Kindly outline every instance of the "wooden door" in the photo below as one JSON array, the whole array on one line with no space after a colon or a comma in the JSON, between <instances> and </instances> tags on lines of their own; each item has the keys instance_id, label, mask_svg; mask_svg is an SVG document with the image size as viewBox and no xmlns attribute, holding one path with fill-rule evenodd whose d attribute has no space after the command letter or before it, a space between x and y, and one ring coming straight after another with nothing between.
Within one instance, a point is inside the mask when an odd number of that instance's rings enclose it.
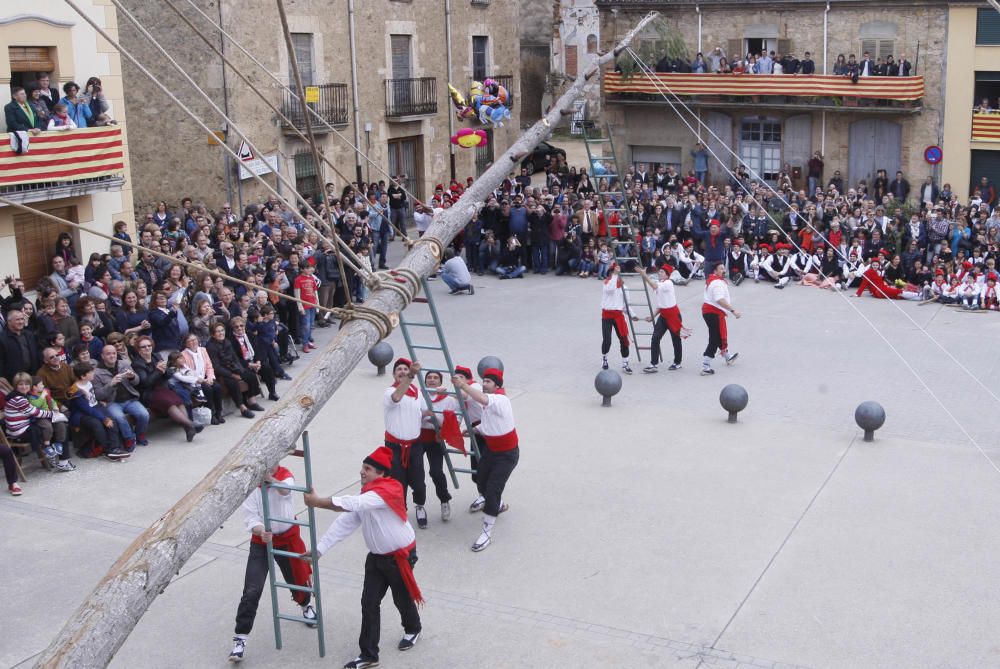
<instances>
[{"instance_id":1,"label":"wooden door","mask_svg":"<svg viewBox=\"0 0 1000 669\"><path fill-rule=\"evenodd\" d=\"M14 214L15 236L20 276L27 290L34 290L40 278L51 273L50 261L54 253L58 236L63 232L68 232L77 240L72 227L47 221L34 214ZM61 208L45 209L46 213L75 222L77 220L74 206ZM73 243L78 247L78 240Z\"/></svg>"}]
</instances>

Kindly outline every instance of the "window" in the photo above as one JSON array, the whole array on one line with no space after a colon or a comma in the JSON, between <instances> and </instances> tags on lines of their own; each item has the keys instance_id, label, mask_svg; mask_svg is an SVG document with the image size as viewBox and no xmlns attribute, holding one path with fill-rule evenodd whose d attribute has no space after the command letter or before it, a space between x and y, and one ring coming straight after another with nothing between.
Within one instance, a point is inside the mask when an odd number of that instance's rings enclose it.
<instances>
[{"instance_id":1,"label":"window","mask_svg":"<svg viewBox=\"0 0 1000 669\"><path fill-rule=\"evenodd\" d=\"M994 110L1000 109L1000 75L1000 71L977 71L975 74L975 85L974 90L973 105L977 108L985 99L987 106Z\"/></svg>"},{"instance_id":2,"label":"window","mask_svg":"<svg viewBox=\"0 0 1000 669\"><path fill-rule=\"evenodd\" d=\"M8 47L11 74L10 85L26 87L36 80L36 72L47 72L51 73L56 69L54 56L50 47L32 46ZM58 82L53 81L49 86L58 87Z\"/></svg>"},{"instance_id":3,"label":"window","mask_svg":"<svg viewBox=\"0 0 1000 669\"><path fill-rule=\"evenodd\" d=\"M296 59L303 86L310 86L314 85L313 47L313 33L292 33L291 36L295 59ZM290 85L294 87L295 80L290 59L289 66L289 79Z\"/></svg>"},{"instance_id":4,"label":"window","mask_svg":"<svg viewBox=\"0 0 1000 669\"><path fill-rule=\"evenodd\" d=\"M393 79L407 79L412 78L411 47L412 35L395 35L390 35L391 57L391 73Z\"/></svg>"},{"instance_id":5,"label":"window","mask_svg":"<svg viewBox=\"0 0 1000 669\"><path fill-rule=\"evenodd\" d=\"M472 78L476 81L481 81L487 77L488 63L488 42L489 38L486 36L472 36Z\"/></svg>"},{"instance_id":6,"label":"window","mask_svg":"<svg viewBox=\"0 0 1000 669\"><path fill-rule=\"evenodd\" d=\"M589 34L586 41L587 49L587 54L592 54L597 52L598 44L598 40L596 34Z\"/></svg>"},{"instance_id":7,"label":"window","mask_svg":"<svg viewBox=\"0 0 1000 669\"><path fill-rule=\"evenodd\" d=\"M752 121L744 121L741 126L740 158L755 172L768 182L776 182L781 169L781 146L782 128L780 122L765 120L756 120Z\"/></svg>"},{"instance_id":8,"label":"window","mask_svg":"<svg viewBox=\"0 0 1000 669\"><path fill-rule=\"evenodd\" d=\"M308 195L316 195L319 191L319 181L314 160L311 151L307 150L298 152L293 155L295 174L295 189L304 197Z\"/></svg>"},{"instance_id":9,"label":"window","mask_svg":"<svg viewBox=\"0 0 1000 669\"><path fill-rule=\"evenodd\" d=\"M859 58L867 51L872 59L876 60L895 54L895 45L898 35L898 26L895 22L883 21L872 21L861 24L859 28L860 47Z\"/></svg>"},{"instance_id":10,"label":"window","mask_svg":"<svg viewBox=\"0 0 1000 669\"><path fill-rule=\"evenodd\" d=\"M421 194L418 186L422 181L422 136L392 140L388 141L389 161L389 173L395 176L402 174L406 176L401 183L407 191L419 198Z\"/></svg>"},{"instance_id":11,"label":"window","mask_svg":"<svg viewBox=\"0 0 1000 669\"><path fill-rule=\"evenodd\" d=\"M494 158L494 135L492 127L485 129L487 137L487 141L475 148L475 164L477 177L484 172L492 165Z\"/></svg>"},{"instance_id":12,"label":"window","mask_svg":"<svg viewBox=\"0 0 1000 669\"><path fill-rule=\"evenodd\" d=\"M862 39L860 48L861 54L868 52L873 60L877 60L891 55L895 55L894 47L895 43L895 39L873 39Z\"/></svg>"},{"instance_id":13,"label":"window","mask_svg":"<svg viewBox=\"0 0 1000 669\"><path fill-rule=\"evenodd\" d=\"M565 74L572 77L577 77L577 45L569 45L565 47Z\"/></svg>"},{"instance_id":14,"label":"window","mask_svg":"<svg viewBox=\"0 0 1000 669\"><path fill-rule=\"evenodd\" d=\"M1000 13L991 7L978 9L977 20L976 45L1000 45Z\"/></svg>"}]
</instances>

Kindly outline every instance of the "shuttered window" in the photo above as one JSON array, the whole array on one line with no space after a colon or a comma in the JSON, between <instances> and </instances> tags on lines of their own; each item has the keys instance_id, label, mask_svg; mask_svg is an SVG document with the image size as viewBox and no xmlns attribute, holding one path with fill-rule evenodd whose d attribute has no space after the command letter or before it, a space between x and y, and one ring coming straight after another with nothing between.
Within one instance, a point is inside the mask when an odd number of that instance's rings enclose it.
<instances>
[{"instance_id":1,"label":"shuttered window","mask_svg":"<svg viewBox=\"0 0 1000 669\"><path fill-rule=\"evenodd\" d=\"M1000 45L1000 12L991 7L978 9L976 43L978 45Z\"/></svg>"},{"instance_id":2,"label":"shuttered window","mask_svg":"<svg viewBox=\"0 0 1000 669\"><path fill-rule=\"evenodd\" d=\"M35 290L39 280L52 272L49 263L54 252L56 242L61 231L73 234L74 230L68 226L50 222L34 214L14 214L14 230L18 260L19 275L28 290ZM46 209L45 212L70 221L77 221L74 207L59 208Z\"/></svg>"},{"instance_id":3,"label":"shuttered window","mask_svg":"<svg viewBox=\"0 0 1000 669\"><path fill-rule=\"evenodd\" d=\"M390 35L391 55L392 60L391 65L392 79L407 79L412 78L411 47L412 36L408 35Z\"/></svg>"},{"instance_id":4,"label":"shuttered window","mask_svg":"<svg viewBox=\"0 0 1000 669\"><path fill-rule=\"evenodd\" d=\"M872 59L877 61L880 58L884 58L890 55L894 55L894 51L895 39L861 39L861 50L862 54L867 51L870 55Z\"/></svg>"},{"instance_id":5,"label":"shuttered window","mask_svg":"<svg viewBox=\"0 0 1000 669\"><path fill-rule=\"evenodd\" d=\"M570 45L565 47L565 70L567 75L573 77L577 76L577 45Z\"/></svg>"},{"instance_id":6,"label":"shuttered window","mask_svg":"<svg viewBox=\"0 0 1000 669\"><path fill-rule=\"evenodd\" d=\"M292 33L291 35L295 58L296 58L303 86L311 86L315 84L314 77L313 42L313 33ZM290 63L289 68L289 82L294 86L295 80Z\"/></svg>"},{"instance_id":7,"label":"shuttered window","mask_svg":"<svg viewBox=\"0 0 1000 669\"><path fill-rule=\"evenodd\" d=\"M22 72L30 73L41 72L51 72L55 70L55 64L50 47L26 46L8 47L11 73Z\"/></svg>"},{"instance_id":8,"label":"shuttered window","mask_svg":"<svg viewBox=\"0 0 1000 669\"><path fill-rule=\"evenodd\" d=\"M472 36L472 66L473 72L472 76L475 81L481 81L486 78L488 66L488 42L489 38L486 36Z\"/></svg>"},{"instance_id":9,"label":"shuttered window","mask_svg":"<svg viewBox=\"0 0 1000 669\"><path fill-rule=\"evenodd\" d=\"M293 154L296 185L296 190L304 196L309 195L314 195L319 192L316 165L311 151L301 151Z\"/></svg>"}]
</instances>

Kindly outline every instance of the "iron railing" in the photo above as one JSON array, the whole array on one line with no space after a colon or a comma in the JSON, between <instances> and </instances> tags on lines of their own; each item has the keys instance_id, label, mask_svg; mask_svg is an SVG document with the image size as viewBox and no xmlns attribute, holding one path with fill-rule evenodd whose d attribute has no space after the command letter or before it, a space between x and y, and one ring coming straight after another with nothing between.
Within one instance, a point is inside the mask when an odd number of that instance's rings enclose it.
<instances>
[{"instance_id":1,"label":"iron railing","mask_svg":"<svg viewBox=\"0 0 1000 669\"><path fill-rule=\"evenodd\" d=\"M386 118L394 118L418 115L429 115L437 113L438 107L435 77L421 77L423 78L385 79Z\"/></svg>"},{"instance_id":2,"label":"iron railing","mask_svg":"<svg viewBox=\"0 0 1000 669\"><path fill-rule=\"evenodd\" d=\"M335 126L346 126L348 122L348 111L350 104L348 84L335 83L319 85L319 102L306 104L329 124ZM281 111L300 132L305 132L305 110L300 102L290 91L286 90L283 95ZM318 120L314 115L310 119L314 132L319 133L329 132L329 128ZM283 129L291 129L291 125L282 120L281 125Z\"/></svg>"}]
</instances>

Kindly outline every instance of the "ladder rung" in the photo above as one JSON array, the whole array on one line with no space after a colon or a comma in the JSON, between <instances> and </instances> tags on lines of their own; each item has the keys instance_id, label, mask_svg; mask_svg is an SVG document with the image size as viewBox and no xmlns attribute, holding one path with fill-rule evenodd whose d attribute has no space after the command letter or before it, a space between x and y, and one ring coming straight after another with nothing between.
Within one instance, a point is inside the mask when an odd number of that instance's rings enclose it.
<instances>
[{"instance_id":1,"label":"ladder rung","mask_svg":"<svg viewBox=\"0 0 1000 669\"><path fill-rule=\"evenodd\" d=\"M404 321L403 324L407 327L435 327L435 323L415 322Z\"/></svg>"},{"instance_id":2,"label":"ladder rung","mask_svg":"<svg viewBox=\"0 0 1000 669\"><path fill-rule=\"evenodd\" d=\"M410 302L417 303L427 303L428 299L425 297L416 297Z\"/></svg>"},{"instance_id":3,"label":"ladder rung","mask_svg":"<svg viewBox=\"0 0 1000 669\"><path fill-rule=\"evenodd\" d=\"M450 375L454 373L449 369L430 368L422 367L422 370L425 374L431 372L437 372L437 373Z\"/></svg>"},{"instance_id":4,"label":"ladder rung","mask_svg":"<svg viewBox=\"0 0 1000 669\"><path fill-rule=\"evenodd\" d=\"M296 449L289 454L289 455L295 457L304 457L304 450L302 449Z\"/></svg>"},{"instance_id":5,"label":"ladder rung","mask_svg":"<svg viewBox=\"0 0 1000 669\"><path fill-rule=\"evenodd\" d=\"M292 525L296 525L304 527L308 527L310 526L308 522L300 521L296 519L290 519L278 517L269 517L265 519L274 522L283 523Z\"/></svg>"},{"instance_id":6,"label":"ladder rung","mask_svg":"<svg viewBox=\"0 0 1000 669\"><path fill-rule=\"evenodd\" d=\"M438 346L418 345L413 345L410 347L414 349L431 350L444 350L443 348Z\"/></svg>"},{"instance_id":7,"label":"ladder rung","mask_svg":"<svg viewBox=\"0 0 1000 669\"><path fill-rule=\"evenodd\" d=\"M314 619L307 619L301 616L296 616L282 613L278 613L277 616L278 619L293 621L303 623L310 625L316 625L318 622Z\"/></svg>"},{"instance_id":8,"label":"ladder rung","mask_svg":"<svg viewBox=\"0 0 1000 669\"><path fill-rule=\"evenodd\" d=\"M602 143L611 142L610 138L589 138L585 137L585 143Z\"/></svg>"},{"instance_id":9,"label":"ladder rung","mask_svg":"<svg viewBox=\"0 0 1000 669\"><path fill-rule=\"evenodd\" d=\"M277 489L286 490L305 493L309 492L308 488L301 486L291 485L280 483L269 483L268 486Z\"/></svg>"},{"instance_id":10,"label":"ladder rung","mask_svg":"<svg viewBox=\"0 0 1000 669\"><path fill-rule=\"evenodd\" d=\"M652 348L649 346L638 346L636 347L640 350L649 350Z\"/></svg>"},{"instance_id":11,"label":"ladder rung","mask_svg":"<svg viewBox=\"0 0 1000 669\"><path fill-rule=\"evenodd\" d=\"M453 468L454 471L460 473L466 473L473 474L477 473L477 470L470 469L464 468Z\"/></svg>"},{"instance_id":12,"label":"ladder rung","mask_svg":"<svg viewBox=\"0 0 1000 669\"><path fill-rule=\"evenodd\" d=\"M310 587L302 586L275 581L274 586L284 588L291 590L312 593L314 593L314 589Z\"/></svg>"},{"instance_id":13,"label":"ladder rung","mask_svg":"<svg viewBox=\"0 0 1000 669\"><path fill-rule=\"evenodd\" d=\"M310 557L304 557L300 554L288 551L281 550L272 548L272 553L275 555L287 557L295 559L310 560Z\"/></svg>"}]
</instances>

